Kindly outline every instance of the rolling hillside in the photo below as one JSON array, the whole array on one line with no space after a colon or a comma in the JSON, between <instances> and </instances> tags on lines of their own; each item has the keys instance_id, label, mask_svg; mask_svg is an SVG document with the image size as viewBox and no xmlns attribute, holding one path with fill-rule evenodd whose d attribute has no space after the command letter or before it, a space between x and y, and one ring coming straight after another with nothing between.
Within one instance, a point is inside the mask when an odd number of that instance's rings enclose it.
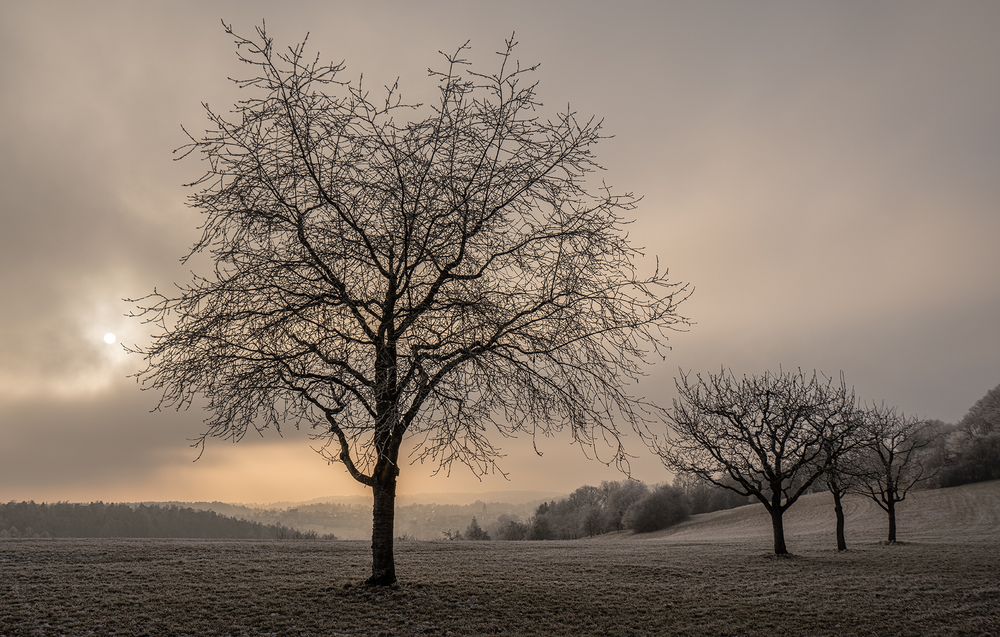
<instances>
[{"instance_id":1,"label":"rolling hillside","mask_svg":"<svg viewBox=\"0 0 1000 637\"><path fill-rule=\"evenodd\" d=\"M911 492L897 508L898 537L900 541L939 542L974 542L995 541L1000 535L1000 480L954 487ZM653 533L617 536L625 539L666 541L690 543L735 542L750 539L771 539L771 520L762 505L758 504L693 516L690 520L666 530ZM833 536L835 523L832 499L828 492L805 495L785 513L785 532L791 548L798 539L820 539ZM844 502L848 545L882 540L887 528L887 516L872 500L850 495Z\"/></svg>"}]
</instances>

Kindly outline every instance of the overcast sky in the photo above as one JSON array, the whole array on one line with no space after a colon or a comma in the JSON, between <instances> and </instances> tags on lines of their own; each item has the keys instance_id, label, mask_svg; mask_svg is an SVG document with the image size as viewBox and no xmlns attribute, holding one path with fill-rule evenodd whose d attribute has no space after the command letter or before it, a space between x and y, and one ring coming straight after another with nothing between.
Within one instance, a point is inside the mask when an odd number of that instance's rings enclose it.
<instances>
[{"instance_id":1,"label":"overcast sky","mask_svg":"<svg viewBox=\"0 0 1000 637\"><path fill-rule=\"evenodd\" d=\"M0 11L0 499L67 500L208 499L259 502L361 492L340 466L326 466L301 435L212 444L198 463L186 440L202 430L198 412L150 414L157 397L140 392L127 375L138 365L102 336L141 343L144 332L123 316L130 298L188 276L177 260L196 237L197 214L185 208L183 183L201 174L197 161L172 162L171 150L184 142L180 127L203 129L202 100L224 111L237 94L225 77L240 73L220 18L247 32L263 18L280 43L291 44L311 30L311 47L377 86L399 76L404 93L418 100L432 87L424 72L447 50L471 38L472 60L485 69L506 35L516 29L521 60L540 63L540 95L548 106L599 114L615 137L598 150L609 184L644 195L632 236L697 290L682 312L697 324L674 337L670 357L652 368L643 388L649 397L669 404L676 369L756 371L782 366L842 372L863 398L887 401L912 414L954 422L1000 378L1000 2L907 2L697 2L287 3L280 10L266 3L2 2ZM529 441L504 442L509 482L497 477L479 482L463 471L431 479L429 465L403 469L402 493L519 490L564 491L617 476L571 448L567 437L539 442L544 458L534 457ZM669 477L656 460L634 445L636 477L655 483Z\"/></svg>"}]
</instances>

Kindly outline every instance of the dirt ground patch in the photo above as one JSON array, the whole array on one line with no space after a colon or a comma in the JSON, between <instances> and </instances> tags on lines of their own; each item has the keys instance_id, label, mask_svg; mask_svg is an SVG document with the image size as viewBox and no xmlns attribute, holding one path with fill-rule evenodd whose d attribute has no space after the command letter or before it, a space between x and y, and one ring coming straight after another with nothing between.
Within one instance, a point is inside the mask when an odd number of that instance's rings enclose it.
<instances>
[{"instance_id":1,"label":"dirt ground patch","mask_svg":"<svg viewBox=\"0 0 1000 637\"><path fill-rule=\"evenodd\" d=\"M766 540L747 544L675 542L402 542L397 548L401 587L377 593L357 587L368 569L368 548L364 542L69 540L8 540L0 542L0 634L7 635L740 635L1000 635L1000 543L914 543L890 546L869 542L841 555L817 541L799 542L797 557L779 560L768 555Z\"/></svg>"}]
</instances>

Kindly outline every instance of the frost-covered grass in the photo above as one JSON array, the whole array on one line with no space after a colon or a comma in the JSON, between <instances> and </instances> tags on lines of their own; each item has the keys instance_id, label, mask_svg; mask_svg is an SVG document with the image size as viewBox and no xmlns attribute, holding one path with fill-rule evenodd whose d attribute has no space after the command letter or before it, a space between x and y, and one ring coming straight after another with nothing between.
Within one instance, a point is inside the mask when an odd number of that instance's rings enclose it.
<instances>
[{"instance_id":1,"label":"frost-covered grass","mask_svg":"<svg viewBox=\"0 0 1000 637\"><path fill-rule=\"evenodd\" d=\"M579 542L401 542L396 546L400 587L376 592L359 587L370 565L366 542L173 540L0 540L0 636L43 635L775 635L1000 635L1000 481L914 493L900 509L900 545L883 545L885 514L864 499L852 499L847 505L848 553L834 551L832 508L827 494L808 495L791 509L786 527L792 558L777 559L770 555L770 522L759 506L705 514L665 531L642 535L616 534Z\"/></svg>"},{"instance_id":2,"label":"frost-covered grass","mask_svg":"<svg viewBox=\"0 0 1000 637\"><path fill-rule=\"evenodd\" d=\"M768 541L756 538L747 543L679 541L473 542L402 542L396 548L401 584L396 590L370 591L356 586L368 569L368 547L362 542L43 540L0 540L0 635L442 635L446 634L627 635L663 634L818 635L976 635L1000 633L1000 538L972 542L923 541L887 547L872 540L839 555L825 538L808 538L795 543L796 558L776 559L768 555Z\"/></svg>"}]
</instances>

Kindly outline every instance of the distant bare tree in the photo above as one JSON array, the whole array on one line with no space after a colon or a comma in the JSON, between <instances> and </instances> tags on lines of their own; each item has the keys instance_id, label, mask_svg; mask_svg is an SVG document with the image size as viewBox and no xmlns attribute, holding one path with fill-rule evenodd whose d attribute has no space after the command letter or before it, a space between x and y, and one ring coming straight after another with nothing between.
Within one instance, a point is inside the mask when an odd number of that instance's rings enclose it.
<instances>
[{"instance_id":1,"label":"distant bare tree","mask_svg":"<svg viewBox=\"0 0 1000 637\"><path fill-rule=\"evenodd\" d=\"M825 470L820 478L833 498L836 521L836 537L838 551L847 551L845 528L846 523L842 499L858 484L858 474L863 463L866 423L864 410L856 406L845 414L840 427L831 432L832 438L821 441L823 452L818 461L825 465Z\"/></svg>"},{"instance_id":2,"label":"distant bare tree","mask_svg":"<svg viewBox=\"0 0 1000 637\"><path fill-rule=\"evenodd\" d=\"M787 554L783 525L783 514L826 470L825 448L835 454L846 446L856 399L843 380L822 379L814 372L807 377L802 371L773 373L737 378L729 371L724 370L717 374L698 375L693 379L683 372L675 382L678 394L668 421L671 436L656 449L667 467L675 471L685 472L742 495L755 497L765 506L772 519L774 553L779 555Z\"/></svg>"},{"instance_id":3,"label":"distant bare tree","mask_svg":"<svg viewBox=\"0 0 1000 637\"><path fill-rule=\"evenodd\" d=\"M663 355L668 332L686 324L676 310L689 291L657 267L648 277L637 274L640 251L629 242L625 227L638 199L592 182L603 123L568 110L544 117L531 71L515 61L513 39L500 51L496 73L475 73L464 58L466 45L446 57L443 71L429 71L439 95L431 106L404 103L395 84L377 99L361 84L342 81L343 68L306 55L306 42L280 51L262 27L249 39L228 29L250 78L234 80L247 94L229 115L206 108L210 129L181 150L202 156L208 166L189 202L203 214L202 235L188 256L203 254L214 264L170 294L158 292L138 301L135 315L158 327L150 346L137 348L149 364L139 375L144 387L162 394L161 407L185 408L203 396L208 416L201 446L209 436L239 440L249 431L305 426L325 443L320 451L374 491L371 586L395 583L393 520L400 451L409 438L415 458L447 471L457 461L479 474L495 470L499 453L488 434L540 436L568 428L574 442L611 464L627 467L620 426L645 432L655 407L623 389L641 374L650 355Z\"/></svg>"},{"instance_id":4,"label":"distant bare tree","mask_svg":"<svg viewBox=\"0 0 1000 637\"><path fill-rule=\"evenodd\" d=\"M491 539L489 535L479 524L477 518L473 516L463 536L465 540L482 541L487 541Z\"/></svg>"},{"instance_id":5,"label":"distant bare tree","mask_svg":"<svg viewBox=\"0 0 1000 637\"><path fill-rule=\"evenodd\" d=\"M859 468L855 470L857 481L852 490L871 499L888 514L888 543L895 543L897 535L896 507L916 485L933 477L933 472L923 463L922 450L929 446L933 440L928 428L928 421L906 416L895 409L884 405L874 405L865 412L865 454Z\"/></svg>"},{"instance_id":6,"label":"distant bare tree","mask_svg":"<svg viewBox=\"0 0 1000 637\"><path fill-rule=\"evenodd\" d=\"M860 425L848 434L850 440L838 450L835 443L828 444L824 440L824 452L823 461L826 465L826 469L823 475L823 479L834 500L834 508L836 519L836 535L837 547L839 551L847 551L845 528L845 516L843 506L843 499L857 485L861 452L856 445L862 442L860 435ZM862 419L857 419L856 423L862 423Z\"/></svg>"}]
</instances>

